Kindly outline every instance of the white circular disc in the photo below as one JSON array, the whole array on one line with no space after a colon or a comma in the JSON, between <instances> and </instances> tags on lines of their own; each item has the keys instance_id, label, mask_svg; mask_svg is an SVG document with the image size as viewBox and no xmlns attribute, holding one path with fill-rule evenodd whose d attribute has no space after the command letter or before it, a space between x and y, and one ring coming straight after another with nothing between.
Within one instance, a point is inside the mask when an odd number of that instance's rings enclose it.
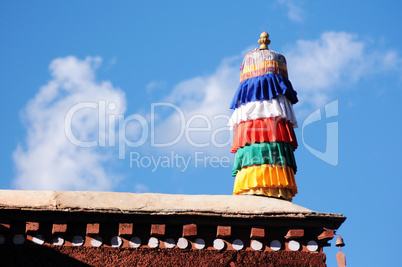
<instances>
[{"instance_id":1,"label":"white circular disc","mask_svg":"<svg viewBox=\"0 0 402 267\"><path fill-rule=\"evenodd\" d=\"M115 236L111 238L111 246L114 247L120 247L123 243L123 242L122 238L118 236Z\"/></svg>"},{"instance_id":2,"label":"white circular disc","mask_svg":"<svg viewBox=\"0 0 402 267\"><path fill-rule=\"evenodd\" d=\"M316 241L312 240L308 242L307 245L307 249L312 252L314 252L318 250L318 243Z\"/></svg>"},{"instance_id":3,"label":"white circular disc","mask_svg":"<svg viewBox=\"0 0 402 267\"><path fill-rule=\"evenodd\" d=\"M184 249L188 247L188 243L189 244L187 239L182 237L178 239L177 246L182 249Z\"/></svg>"},{"instance_id":4,"label":"white circular disc","mask_svg":"<svg viewBox=\"0 0 402 267\"><path fill-rule=\"evenodd\" d=\"M203 249L205 246L205 241L201 238L197 238L195 241L195 248L198 249Z\"/></svg>"},{"instance_id":5,"label":"white circular disc","mask_svg":"<svg viewBox=\"0 0 402 267\"><path fill-rule=\"evenodd\" d=\"M64 244L64 239L61 237L53 237L52 242L53 245L60 246Z\"/></svg>"},{"instance_id":6,"label":"white circular disc","mask_svg":"<svg viewBox=\"0 0 402 267\"><path fill-rule=\"evenodd\" d=\"M280 250L282 245L281 246L281 242L277 240L273 240L272 242L271 240L270 247L273 251L278 251Z\"/></svg>"},{"instance_id":7,"label":"white circular disc","mask_svg":"<svg viewBox=\"0 0 402 267\"><path fill-rule=\"evenodd\" d=\"M39 245L43 245L45 242L44 237L41 235L35 235L37 236L33 237L32 242Z\"/></svg>"},{"instance_id":8,"label":"white circular disc","mask_svg":"<svg viewBox=\"0 0 402 267\"><path fill-rule=\"evenodd\" d=\"M101 246L103 242L102 238L98 235L97 235L93 237L90 242L93 247L99 247Z\"/></svg>"},{"instance_id":9,"label":"white circular disc","mask_svg":"<svg viewBox=\"0 0 402 267\"><path fill-rule=\"evenodd\" d=\"M260 241L254 240L253 241L252 239L251 244L252 249L258 251L262 249L263 245Z\"/></svg>"},{"instance_id":10,"label":"white circular disc","mask_svg":"<svg viewBox=\"0 0 402 267\"><path fill-rule=\"evenodd\" d=\"M215 239L213 243L213 247L218 250L222 250L225 246L225 242L221 239Z\"/></svg>"},{"instance_id":11,"label":"white circular disc","mask_svg":"<svg viewBox=\"0 0 402 267\"><path fill-rule=\"evenodd\" d=\"M129 242L130 246L134 248L139 248L141 245L141 239L138 237L132 237Z\"/></svg>"},{"instance_id":12,"label":"white circular disc","mask_svg":"<svg viewBox=\"0 0 402 267\"><path fill-rule=\"evenodd\" d=\"M72 240L73 247L74 246L82 246L84 244L84 240L82 236L77 236L79 235L75 236L74 236Z\"/></svg>"},{"instance_id":13,"label":"white circular disc","mask_svg":"<svg viewBox=\"0 0 402 267\"><path fill-rule=\"evenodd\" d=\"M157 248L159 245L159 240L157 238L153 237L151 237L148 242L148 246L151 248Z\"/></svg>"},{"instance_id":14,"label":"white circular disc","mask_svg":"<svg viewBox=\"0 0 402 267\"><path fill-rule=\"evenodd\" d=\"M18 234L14 236L13 239L14 244L19 245L23 244L25 241L25 236L21 234Z\"/></svg>"},{"instance_id":15,"label":"white circular disc","mask_svg":"<svg viewBox=\"0 0 402 267\"><path fill-rule=\"evenodd\" d=\"M292 240L290 242L289 240L288 246L290 250L294 251L298 251L300 248L300 243L298 241Z\"/></svg>"},{"instance_id":16,"label":"white circular disc","mask_svg":"<svg viewBox=\"0 0 402 267\"><path fill-rule=\"evenodd\" d=\"M241 241L243 240L237 239L235 239L232 244L232 245L235 250L239 250L243 249L244 245L245 244Z\"/></svg>"},{"instance_id":17,"label":"white circular disc","mask_svg":"<svg viewBox=\"0 0 402 267\"><path fill-rule=\"evenodd\" d=\"M0 235L0 245L5 243L6 238L5 237L4 235Z\"/></svg>"}]
</instances>

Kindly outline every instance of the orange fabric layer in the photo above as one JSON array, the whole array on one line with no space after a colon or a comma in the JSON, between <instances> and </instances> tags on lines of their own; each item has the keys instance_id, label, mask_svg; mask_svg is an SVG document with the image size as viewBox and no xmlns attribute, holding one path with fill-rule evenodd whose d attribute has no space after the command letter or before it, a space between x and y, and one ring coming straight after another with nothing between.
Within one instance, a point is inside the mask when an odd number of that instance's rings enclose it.
<instances>
[{"instance_id":1,"label":"orange fabric layer","mask_svg":"<svg viewBox=\"0 0 402 267\"><path fill-rule=\"evenodd\" d=\"M289 167L263 164L263 165L252 166L241 169L237 174L235 179L233 195L243 194L251 191L258 192L264 195L269 196L278 197L278 195L288 199L287 193L283 193L286 195L280 195L282 190L267 190L270 188L275 189L279 188L288 189L291 193L292 198L297 192L297 188L294 176L293 170Z\"/></svg>"},{"instance_id":2,"label":"orange fabric layer","mask_svg":"<svg viewBox=\"0 0 402 267\"><path fill-rule=\"evenodd\" d=\"M284 118L278 117L270 117L272 118L259 119L246 121L239 124L236 129L234 138L231 149L231 153L235 153L238 149L250 144L256 143L271 142L283 142L290 143L294 150L298 147L297 141L292 124Z\"/></svg>"}]
</instances>

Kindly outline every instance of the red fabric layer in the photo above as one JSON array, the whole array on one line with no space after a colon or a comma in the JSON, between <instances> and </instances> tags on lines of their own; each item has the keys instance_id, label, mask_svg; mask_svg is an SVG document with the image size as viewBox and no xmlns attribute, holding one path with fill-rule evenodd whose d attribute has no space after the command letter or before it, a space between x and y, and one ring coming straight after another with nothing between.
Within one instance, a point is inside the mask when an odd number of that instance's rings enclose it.
<instances>
[{"instance_id":1,"label":"red fabric layer","mask_svg":"<svg viewBox=\"0 0 402 267\"><path fill-rule=\"evenodd\" d=\"M259 119L242 122L238 125L236 129L234 138L231 149L231 152L234 153L240 148L245 146L249 144L267 142L283 142L290 143L294 150L298 146L292 123L283 118L279 117L271 117L269 118Z\"/></svg>"}]
</instances>

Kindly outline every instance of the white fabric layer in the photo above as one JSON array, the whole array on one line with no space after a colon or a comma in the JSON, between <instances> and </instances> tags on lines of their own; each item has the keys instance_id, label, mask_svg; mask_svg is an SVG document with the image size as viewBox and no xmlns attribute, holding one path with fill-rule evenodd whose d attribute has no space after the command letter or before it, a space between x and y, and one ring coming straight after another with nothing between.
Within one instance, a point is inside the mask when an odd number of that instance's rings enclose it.
<instances>
[{"instance_id":1,"label":"white fabric layer","mask_svg":"<svg viewBox=\"0 0 402 267\"><path fill-rule=\"evenodd\" d=\"M278 117L276 116L282 117L291 122L294 128L297 128L298 126L295 114L291 103L284 95L279 95L277 98L268 100L251 102L244 104L242 104L239 108L235 109L229 121L228 125L231 131L235 131L237 125L243 121L253 120L261 118Z\"/></svg>"}]
</instances>

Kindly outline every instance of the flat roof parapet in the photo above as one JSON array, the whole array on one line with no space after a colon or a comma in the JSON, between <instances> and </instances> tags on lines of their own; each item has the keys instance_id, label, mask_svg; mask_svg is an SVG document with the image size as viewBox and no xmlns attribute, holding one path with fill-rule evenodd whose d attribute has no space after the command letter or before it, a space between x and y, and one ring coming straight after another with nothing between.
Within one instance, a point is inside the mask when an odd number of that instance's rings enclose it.
<instances>
[{"instance_id":1,"label":"flat roof parapet","mask_svg":"<svg viewBox=\"0 0 402 267\"><path fill-rule=\"evenodd\" d=\"M13 209L47 211L71 211L113 213L120 213L166 215L214 215L233 217L245 217L249 216L270 217L329 217L335 219L339 219L343 222L345 218L342 214L324 213L316 212L285 200L261 196L247 195L241 195L237 196L229 195L180 195L148 193L139 194L129 193L82 191L36 191L14 190L0 190L0 209Z\"/></svg>"}]
</instances>

